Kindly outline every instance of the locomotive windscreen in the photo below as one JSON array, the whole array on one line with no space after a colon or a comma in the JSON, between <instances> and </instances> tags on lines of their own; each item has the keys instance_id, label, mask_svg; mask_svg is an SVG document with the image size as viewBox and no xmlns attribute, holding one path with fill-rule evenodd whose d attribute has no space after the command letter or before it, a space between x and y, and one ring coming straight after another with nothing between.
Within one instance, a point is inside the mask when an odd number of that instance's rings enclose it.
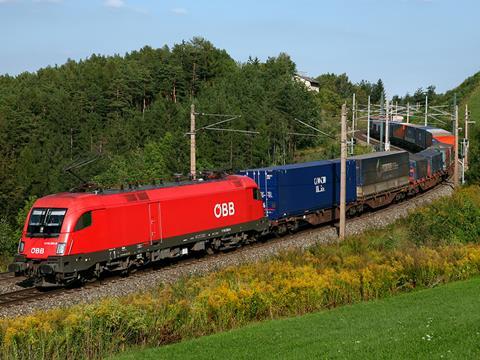
<instances>
[{"instance_id":1,"label":"locomotive windscreen","mask_svg":"<svg viewBox=\"0 0 480 360\"><path fill-rule=\"evenodd\" d=\"M27 236L32 237L57 237L60 233L63 222L67 209L49 208L34 208L31 213L28 225L27 232Z\"/></svg>"}]
</instances>

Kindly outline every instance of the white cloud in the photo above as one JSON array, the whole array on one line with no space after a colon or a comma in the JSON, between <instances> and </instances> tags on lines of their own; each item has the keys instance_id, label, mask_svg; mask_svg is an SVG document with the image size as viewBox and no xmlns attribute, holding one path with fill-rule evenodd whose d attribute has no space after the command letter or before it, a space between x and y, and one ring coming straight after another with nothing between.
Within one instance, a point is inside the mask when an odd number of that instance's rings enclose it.
<instances>
[{"instance_id":1,"label":"white cloud","mask_svg":"<svg viewBox=\"0 0 480 360\"><path fill-rule=\"evenodd\" d=\"M104 3L105 6L113 8L118 8L125 7L125 5L126 5L124 0L105 0Z\"/></svg>"},{"instance_id":2,"label":"white cloud","mask_svg":"<svg viewBox=\"0 0 480 360\"><path fill-rule=\"evenodd\" d=\"M184 8L173 8L172 10L171 8L171 12L172 12L177 15L185 15L187 14L187 10Z\"/></svg>"}]
</instances>

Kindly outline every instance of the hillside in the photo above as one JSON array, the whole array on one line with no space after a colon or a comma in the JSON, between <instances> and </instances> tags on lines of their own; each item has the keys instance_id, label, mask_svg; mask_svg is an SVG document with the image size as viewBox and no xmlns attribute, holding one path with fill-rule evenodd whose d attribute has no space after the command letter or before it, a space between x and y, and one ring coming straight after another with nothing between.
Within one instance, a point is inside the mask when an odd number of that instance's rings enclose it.
<instances>
[{"instance_id":1,"label":"hillside","mask_svg":"<svg viewBox=\"0 0 480 360\"><path fill-rule=\"evenodd\" d=\"M63 171L65 167L79 160L98 159L88 166L75 170L80 177L99 186L108 187L172 179L174 174L189 175L189 141L185 135L190 125L190 106L194 101L197 111L219 115L239 115L235 120L222 126L230 130L255 130L259 135L251 136L231 132L201 131L197 139L197 165L199 170L230 170L339 156L339 143L325 136L316 137L295 135L309 131L293 119L302 119L330 134L339 134L338 120L341 104L350 102L354 92L359 102L364 104L369 94L376 102L384 91L382 81L353 83L346 74L326 74L316 77L321 87L318 93L311 92L293 78L297 66L287 54L282 53L263 62L253 57L244 63L238 63L226 52L204 39L194 37L191 41L155 49L148 46L121 56L93 55L81 61L69 61L63 65L43 68L34 73L23 73L17 76L0 75L0 255L10 255L15 251L18 237L24 216L16 216L29 197L37 197L68 190L80 184L78 179ZM457 88L437 97L439 102L457 93L460 102L468 101L474 118L480 117L480 73L467 79ZM215 116L197 116L198 128L225 118ZM476 141L472 141L472 161L478 160ZM469 178L478 179L480 172L474 164ZM420 90L417 96L425 98Z\"/></svg>"},{"instance_id":2,"label":"hillside","mask_svg":"<svg viewBox=\"0 0 480 360\"><path fill-rule=\"evenodd\" d=\"M476 182L480 181L480 72L469 78L456 89L460 95L459 100L459 111L460 125L463 129L464 127L465 105L467 105L470 112L470 118L472 121L476 121L476 124L470 126L470 135L469 133L470 143L469 171L467 174L469 181ZM461 136L463 136L463 132L460 132Z\"/></svg>"}]
</instances>

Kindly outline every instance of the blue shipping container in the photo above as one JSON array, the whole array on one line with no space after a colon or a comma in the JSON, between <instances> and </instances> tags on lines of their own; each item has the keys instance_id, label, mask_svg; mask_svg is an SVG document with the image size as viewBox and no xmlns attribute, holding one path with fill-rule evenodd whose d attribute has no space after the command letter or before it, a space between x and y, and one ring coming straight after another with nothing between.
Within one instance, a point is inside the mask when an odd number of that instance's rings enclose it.
<instances>
[{"instance_id":1,"label":"blue shipping container","mask_svg":"<svg viewBox=\"0 0 480 360\"><path fill-rule=\"evenodd\" d=\"M340 160L326 160L257 169L244 170L238 173L253 179L259 186L267 216L271 220L276 220L287 217L298 216L318 210L331 208L339 205L340 175ZM352 160L347 160L347 180L346 203L356 201L356 163Z\"/></svg>"}]
</instances>

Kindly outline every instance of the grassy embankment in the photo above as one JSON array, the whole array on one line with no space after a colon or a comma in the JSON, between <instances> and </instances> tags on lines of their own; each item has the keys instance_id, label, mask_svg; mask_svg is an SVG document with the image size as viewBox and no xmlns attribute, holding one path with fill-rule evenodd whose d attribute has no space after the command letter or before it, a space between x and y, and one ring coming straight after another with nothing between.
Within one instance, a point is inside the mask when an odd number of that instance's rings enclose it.
<instances>
[{"instance_id":1,"label":"grassy embankment","mask_svg":"<svg viewBox=\"0 0 480 360\"><path fill-rule=\"evenodd\" d=\"M471 94L467 97L466 101L464 101L462 105L463 105L462 109L458 111L462 114L466 103L467 105L468 103L469 110L471 113L471 117L472 119L477 121L477 124L478 123L480 115L480 83Z\"/></svg>"},{"instance_id":2,"label":"grassy embankment","mask_svg":"<svg viewBox=\"0 0 480 360\"><path fill-rule=\"evenodd\" d=\"M114 360L153 359L262 359L270 358L281 359L317 358L366 359L378 358L401 359L432 358L447 359L471 359L480 357L480 313L478 309L478 300L480 293L480 278L469 280L376 301L341 307L330 311L324 311L299 317L265 322L248 326L244 328L163 347L129 352L114 358Z\"/></svg>"}]
</instances>

